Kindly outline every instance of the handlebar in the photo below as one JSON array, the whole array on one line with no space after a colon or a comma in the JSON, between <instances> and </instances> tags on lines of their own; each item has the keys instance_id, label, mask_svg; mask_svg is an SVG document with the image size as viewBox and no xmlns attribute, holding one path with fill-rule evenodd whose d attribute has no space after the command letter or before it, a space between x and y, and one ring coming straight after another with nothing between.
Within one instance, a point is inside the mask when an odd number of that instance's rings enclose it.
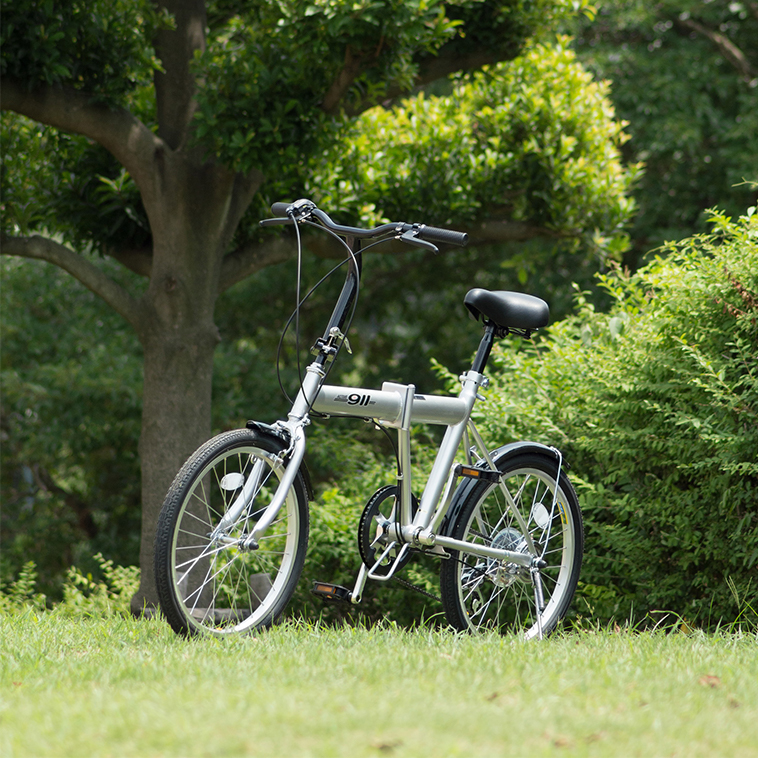
<instances>
[{"instance_id":1,"label":"handlebar","mask_svg":"<svg viewBox=\"0 0 758 758\"><path fill-rule=\"evenodd\" d=\"M465 247L468 240L467 234L451 230L419 224L411 224L399 222L383 224L372 229L366 229L336 224L326 213L322 211L310 200L302 199L292 203L276 202L270 208L276 218L265 219L260 222L261 226L266 226L297 223L308 220L312 217L316 219L326 228L337 234L364 239L390 235L410 244L423 247L438 252L437 248L433 243L447 244Z\"/></svg>"},{"instance_id":2,"label":"handlebar","mask_svg":"<svg viewBox=\"0 0 758 758\"><path fill-rule=\"evenodd\" d=\"M275 202L271 207L271 212L277 217L287 217L287 212L291 205L290 203L282 202Z\"/></svg>"}]
</instances>

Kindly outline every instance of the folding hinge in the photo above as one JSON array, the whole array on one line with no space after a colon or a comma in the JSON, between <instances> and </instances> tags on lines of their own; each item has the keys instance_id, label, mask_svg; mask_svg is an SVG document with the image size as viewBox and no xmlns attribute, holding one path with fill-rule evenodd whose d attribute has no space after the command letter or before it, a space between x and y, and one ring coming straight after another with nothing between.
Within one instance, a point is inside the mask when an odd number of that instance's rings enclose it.
<instances>
[{"instance_id":1,"label":"folding hinge","mask_svg":"<svg viewBox=\"0 0 758 758\"><path fill-rule=\"evenodd\" d=\"M352 350L348 339L337 326L331 328L327 339L319 338L311 349L311 354L315 355L324 354L327 359L327 363L332 363L343 343L348 353L352 355Z\"/></svg>"}]
</instances>

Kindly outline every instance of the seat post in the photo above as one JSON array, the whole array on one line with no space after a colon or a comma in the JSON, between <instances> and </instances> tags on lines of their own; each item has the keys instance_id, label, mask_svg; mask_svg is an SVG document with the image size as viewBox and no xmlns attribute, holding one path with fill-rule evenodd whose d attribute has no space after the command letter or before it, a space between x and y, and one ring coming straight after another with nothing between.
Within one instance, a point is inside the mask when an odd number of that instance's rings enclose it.
<instances>
[{"instance_id":1,"label":"seat post","mask_svg":"<svg viewBox=\"0 0 758 758\"><path fill-rule=\"evenodd\" d=\"M472 369L474 371L483 374L496 336L496 325L488 320L485 324L485 332L482 338L476 355L473 362Z\"/></svg>"}]
</instances>

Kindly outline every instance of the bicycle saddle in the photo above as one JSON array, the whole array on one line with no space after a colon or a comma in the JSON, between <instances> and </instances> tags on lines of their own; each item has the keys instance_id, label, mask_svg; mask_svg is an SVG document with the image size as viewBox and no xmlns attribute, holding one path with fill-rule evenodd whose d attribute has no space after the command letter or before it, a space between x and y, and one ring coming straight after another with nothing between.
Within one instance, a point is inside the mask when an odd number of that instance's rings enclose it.
<instances>
[{"instance_id":1,"label":"bicycle saddle","mask_svg":"<svg viewBox=\"0 0 758 758\"><path fill-rule=\"evenodd\" d=\"M539 298L527 294L507 291L489 291L478 287L469 291L464 298L464 303L476 320L481 316L493 322L499 327L531 330L548 325L549 320L549 308L546 302Z\"/></svg>"}]
</instances>

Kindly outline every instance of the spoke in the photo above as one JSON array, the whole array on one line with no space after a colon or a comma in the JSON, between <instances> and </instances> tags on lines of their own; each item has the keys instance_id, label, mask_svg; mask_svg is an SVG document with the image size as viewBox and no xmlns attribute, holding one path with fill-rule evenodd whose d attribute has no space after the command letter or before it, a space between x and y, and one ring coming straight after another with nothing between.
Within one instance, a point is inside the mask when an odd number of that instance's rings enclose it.
<instances>
[{"instance_id":1,"label":"spoke","mask_svg":"<svg viewBox=\"0 0 758 758\"><path fill-rule=\"evenodd\" d=\"M292 533L289 531L281 533L273 534L265 534L261 537L259 541L262 542L265 540L278 539L289 537Z\"/></svg>"},{"instance_id":2,"label":"spoke","mask_svg":"<svg viewBox=\"0 0 758 758\"><path fill-rule=\"evenodd\" d=\"M503 588L498 588L490 594L489 598L486 603L481 610L481 617L482 621L485 618L487 610L488 610L493 600L497 597L503 592ZM480 610L475 613L471 615L472 618L480 614Z\"/></svg>"},{"instance_id":3,"label":"spoke","mask_svg":"<svg viewBox=\"0 0 758 758\"><path fill-rule=\"evenodd\" d=\"M499 628L500 624L499 621L504 604L507 598L507 591L502 591L504 592L499 593L497 607L494 616L494 622L496 627Z\"/></svg>"},{"instance_id":4,"label":"spoke","mask_svg":"<svg viewBox=\"0 0 758 758\"><path fill-rule=\"evenodd\" d=\"M178 528L177 531L177 535L181 535L195 538L199 541L198 548L202 545L210 545L209 537L208 533L201 534L191 531L186 528Z\"/></svg>"},{"instance_id":5,"label":"spoke","mask_svg":"<svg viewBox=\"0 0 758 758\"><path fill-rule=\"evenodd\" d=\"M217 599L221 591L224 590L224 582L232 570L234 558L232 558L226 563L216 575L223 574L218 581L214 575L214 588L212 602L214 609L217 607ZM230 610L235 610L236 606L234 606L234 596L229 598ZM214 617L214 623L216 620Z\"/></svg>"},{"instance_id":6,"label":"spoke","mask_svg":"<svg viewBox=\"0 0 758 758\"><path fill-rule=\"evenodd\" d=\"M209 579L214 581L214 588L215 588L215 579L225 568L231 564L231 561L227 561L225 565L223 566L211 576L208 576L212 570L213 566L209 567L205 580L196 591L191 594L195 594L201 591L208 583ZM215 589L214 589L213 599L214 604L217 592ZM195 606L193 604L193 611ZM197 601L195 601L196 606ZM187 596L190 597L191 595ZM198 597L199 600L199 594Z\"/></svg>"},{"instance_id":7,"label":"spoke","mask_svg":"<svg viewBox=\"0 0 758 758\"><path fill-rule=\"evenodd\" d=\"M212 524L210 521L206 521L201 518L195 514L188 510L186 510L182 518L183 520L185 515L191 517L207 528L209 529L212 528Z\"/></svg>"},{"instance_id":8,"label":"spoke","mask_svg":"<svg viewBox=\"0 0 758 758\"><path fill-rule=\"evenodd\" d=\"M549 555L557 553L562 553L564 549L564 546L560 546L558 547L551 549L553 550L546 551L543 555L543 557Z\"/></svg>"},{"instance_id":9,"label":"spoke","mask_svg":"<svg viewBox=\"0 0 758 758\"><path fill-rule=\"evenodd\" d=\"M215 508L213 508L210 502L210 494L205 492L205 476L199 478L199 482L203 497L199 497L195 489L193 489L192 496L198 499L201 504L205 506L206 515L208 524L212 524L211 512L219 515Z\"/></svg>"},{"instance_id":10,"label":"spoke","mask_svg":"<svg viewBox=\"0 0 758 758\"><path fill-rule=\"evenodd\" d=\"M259 556L255 556L259 559L257 562L260 567L264 569L263 573L272 573L278 575L281 569L282 561L275 562L269 553Z\"/></svg>"},{"instance_id":11,"label":"spoke","mask_svg":"<svg viewBox=\"0 0 758 758\"><path fill-rule=\"evenodd\" d=\"M227 550L229 546L224 545L207 551L204 548L202 553L195 558L176 565L175 569L179 569L191 563L192 565L185 574L193 568L201 559L211 557L216 555L222 551Z\"/></svg>"},{"instance_id":12,"label":"spoke","mask_svg":"<svg viewBox=\"0 0 758 758\"><path fill-rule=\"evenodd\" d=\"M485 575L483 574L479 574L475 576L470 585L471 589L464 599L464 604L467 604L473 593L484 583ZM462 584L462 589L464 588Z\"/></svg>"},{"instance_id":13,"label":"spoke","mask_svg":"<svg viewBox=\"0 0 758 758\"><path fill-rule=\"evenodd\" d=\"M523 491L531 477L532 476L528 474L524 476L524 480L517 491L514 497L513 495L512 497L514 504L518 504L518 502L522 500Z\"/></svg>"},{"instance_id":14,"label":"spoke","mask_svg":"<svg viewBox=\"0 0 758 758\"><path fill-rule=\"evenodd\" d=\"M194 595L198 595L197 596L190 610L190 613L194 612L196 608L200 595L207 584L210 573L212 568L210 563L204 579L194 591L187 596L184 600L185 605L187 604L187 600ZM184 574L184 577L188 575L189 571Z\"/></svg>"}]
</instances>

